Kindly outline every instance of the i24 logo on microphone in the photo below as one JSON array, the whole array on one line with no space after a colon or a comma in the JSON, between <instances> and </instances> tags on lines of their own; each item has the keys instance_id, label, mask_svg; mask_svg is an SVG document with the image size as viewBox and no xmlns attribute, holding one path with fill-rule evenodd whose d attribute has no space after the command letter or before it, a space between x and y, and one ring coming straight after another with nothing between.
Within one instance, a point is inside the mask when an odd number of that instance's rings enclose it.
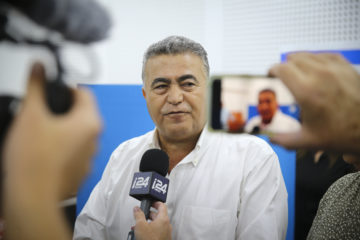
<instances>
[{"instance_id":1,"label":"i24 logo on microphone","mask_svg":"<svg viewBox=\"0 0 360 240\"><path fill-rule=\"evenodd\" d=\"M136 177L133 182L132 189L136 189L147 188L150 180L150 177L145 177L147 178L141 177ZM151 188L160 193L166 194L167 188L167 184L163 183L160 179L156 178L154 180Z\"/></svg>"},{"instance_id":2,"label":"i24 logo on microphone","mask_svg":"<svg viewBox=\"0 0 360 240\"><path fill-rule=\"evenodd\" d=\"M134 181L133 182L132 189L136 189L147 188L147 187L149 183L150 177L145 177L147 178L141 177L136 177Z\"/></svg>"},{"instance_id":3,"label":"i24 logo on microphone","mask_svg":"<svg viewBox=\"0 0 360 240\"><path fill-rule=\"evenodd\" d=\"M160 193L163 192L161 193L166 194L167 190L167 184L163 183L160 179L155 178L154 183L153 181L152 189L153 189L158 192Z\"/></svg>"},{"instance_id":4,"label":"i24 logo on microphone","mask_svg":"<svg viewBox=\"0 0 360 240\"><path fill-rule=\"evenodd\" d=\"M131 186L129 195L141 201L145 196L149 199L156 201L160 201L164 202L166 201L167 193L169 185L169 180L165 177L155 172L136 172L134 176Z\"/></svg>"}]
</instances>

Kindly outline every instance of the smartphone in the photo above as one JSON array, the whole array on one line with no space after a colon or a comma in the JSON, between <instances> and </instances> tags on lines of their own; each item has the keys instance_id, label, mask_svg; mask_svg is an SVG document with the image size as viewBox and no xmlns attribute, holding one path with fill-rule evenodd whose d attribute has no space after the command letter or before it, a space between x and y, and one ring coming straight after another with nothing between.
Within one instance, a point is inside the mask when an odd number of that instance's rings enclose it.
<instances>
[{"instance_id":1,"label":"smartphone","mask_svg":"<svg viewBox=\"0 0 360 240\"><path fill-rule=\"evenodd\" d=\"M300 130L300 124L299 117L300 110L294 98L291 93L279 79L264 76L244 75L220 75L218 76L212 76L210 80L209 95L209 123L208 125L211 131L225 131L231 133L238 133L261 134L269 135L273 133L288 133Z\"/></svg>"}]
</instances>

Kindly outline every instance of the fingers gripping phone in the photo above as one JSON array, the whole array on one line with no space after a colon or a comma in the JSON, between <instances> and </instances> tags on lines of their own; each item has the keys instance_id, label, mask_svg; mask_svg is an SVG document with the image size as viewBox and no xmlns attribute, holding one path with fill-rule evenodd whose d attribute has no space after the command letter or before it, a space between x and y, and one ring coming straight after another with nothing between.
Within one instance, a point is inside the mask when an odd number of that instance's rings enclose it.
<instances>
[{"instance_id":1,"label":"fingers gripping phone","mask_svg":"<svg viewBox=\"0 0 360 240\"><path fill-rule=\"evenodd\" d=\"M273 133L284 133L295 132L300 129L299 114L300 110L291 93L279 79L264 76L244 75L222 75L211 77L209 91L209 128L214 131L225 131L231 133L265 134L269 135Z\"/></svg>"}]
</instances>

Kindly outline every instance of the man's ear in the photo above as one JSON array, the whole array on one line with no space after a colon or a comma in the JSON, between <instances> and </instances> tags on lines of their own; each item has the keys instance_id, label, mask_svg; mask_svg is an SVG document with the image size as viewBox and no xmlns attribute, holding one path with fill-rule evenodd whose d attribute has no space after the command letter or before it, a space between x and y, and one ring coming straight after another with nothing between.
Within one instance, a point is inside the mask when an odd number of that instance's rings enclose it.
<instances>
[{"instance_id":1,"label":"man's ear","mask_svg":"<svg viewBox=\"0 0 360 240\"><path fill-rule=\"evenodd\" d=\"M144 98L146 99L146 93L143 87L142 89L142 93Z\"/></svg>"}]
</instances>

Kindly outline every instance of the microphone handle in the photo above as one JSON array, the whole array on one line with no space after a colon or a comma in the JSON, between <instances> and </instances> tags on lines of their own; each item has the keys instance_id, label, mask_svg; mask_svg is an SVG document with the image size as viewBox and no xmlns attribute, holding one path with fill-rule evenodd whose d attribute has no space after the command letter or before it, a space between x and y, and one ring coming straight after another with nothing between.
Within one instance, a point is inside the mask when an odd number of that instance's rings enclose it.
<instances>
[{"instance_id":1,"label":"microphone handle","mask_svg":"<svg viewBox=\"0 0 360 240\"><path fill-rule=\"evenodd\" d=\"M73 101L73 96L70 88L68 87L63 83L59 81L53 81L49 82L50 81L46 82L46 97L48 105L51 110L54 114L62 114L67 113L70 109L72 105Z\"/></svg>"},{"instance_id":2,"label":"microphone handle","mask_svg":"<svg viewBox=\"0 0 360 240\"><path fill-rule=\"evenodd\" d=\"M128 234L127 240L136 240L135 237L135 235L134 230L130 230L130 232Z\"/></svg>"},{"instance_id":3,"label":"microphone handle","mask_svg":"<svg viewBox=\"0 0 360 240\"><path fill-rule=\"evenodd\" d=\"M0 203L2 206L3 192L3 179L4 175L2 154L4 149L3 149L6 138L7 133L10 126L15 116L14 108L19 104L20 100L12 96L8 95L3 95L5 96L0 95ZM0 208L0 214L2 215L3 213Z\"/></svg>"},{"instance_id":4,"label":"microphone handle","mask_svg":"<svg viewBox=\"0 0 360 240\"><path fill-rule=\"evenodd\" d=\"M150 210L152 203L153 202L149 199L144 199L141 201L140 208L144 213L146 220L150 219L149 218ZM136 240L135 237L135 235L134 230L131 230L128 234L127 240Z\"/></svg>"},{"instance_id":5,"label":"microphone handle","mask_svg":"<svg viewBox=\"0 0 360 240\"><path fill-rule=\"evenodd\" d=\"M149 199L144 199L140 201L142 202L141 203L140 207L141 209L144 213L146 220L150 219L149 218L150 210L151 204L152 206L152 201Z\"/></svg>"},{"instance_id":6,"label":"microphone handle","mask_svg":"<svg viewBox=\"0 0 360 240\"><path fill-rule=\"evenodd\" d=\"M43 43L53 54L56 61L56 66L58 73L57 77L52 81L46 81L45 89L47 104L51 111L55 114L63 114L67 113L70 109L73 103L73 94L71 89L64 83L63 79L64 69L61 60L60 50L59 46L55 45L48 41Z\"/></svg>"}]
</instances>

